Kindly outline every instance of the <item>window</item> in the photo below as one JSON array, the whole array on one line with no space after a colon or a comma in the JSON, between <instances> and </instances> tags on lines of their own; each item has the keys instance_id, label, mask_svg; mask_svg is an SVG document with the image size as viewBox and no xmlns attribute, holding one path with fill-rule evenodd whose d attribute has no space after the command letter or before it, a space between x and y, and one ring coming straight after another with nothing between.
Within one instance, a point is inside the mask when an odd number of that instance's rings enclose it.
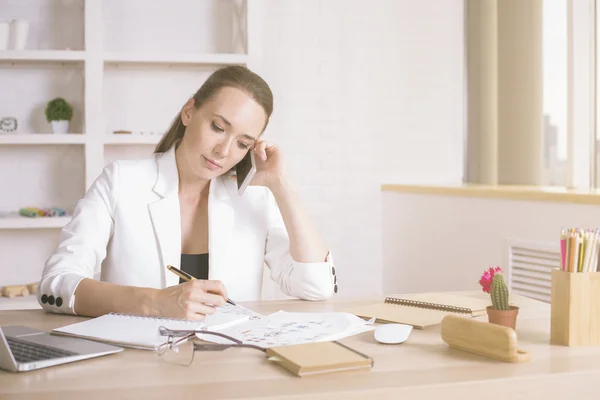
<instances>
[{"instance_id":1,"label":"window","mask_svg":"<svg viewBox=\"0 0 600 400\"><path fill-rule=\"evenodd\" d=\"M563 186L567 184L567 145L568 75L567 21L567 0L544 0L542 4L543 9L542 40L543 95L542 99L543 107L543 176L542 185Z\"/></svg>"},{"instance_id":2,"label":"window","mask_svg":"<svg viewBox=\"0 0 600 400\"><path fill-rule=\"evenodd\" d=\"M600 23L595 11L598 0L563 0L482 2L478 0L467 0L465 18L467 89L467 116L465 181L471 183L514 185L562 186L580 188L600 187L600 146L595 123L600 110L596 105L596 76L600 70L596 62L597 44L596 33Z\"/></svg>"}]
</instances>

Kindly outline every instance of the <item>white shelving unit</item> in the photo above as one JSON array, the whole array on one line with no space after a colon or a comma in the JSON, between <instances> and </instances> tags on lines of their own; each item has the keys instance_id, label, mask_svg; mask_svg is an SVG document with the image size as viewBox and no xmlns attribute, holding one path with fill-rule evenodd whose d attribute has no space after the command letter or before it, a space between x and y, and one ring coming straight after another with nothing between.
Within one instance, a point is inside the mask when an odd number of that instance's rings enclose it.
<instances>
[{"instance_id":1,"label":"white shelving unit","mask_svg":"<svg viewBox=\"0 0 600 400\"><path fill-rule=\"evenodd\" d=\"M70 218L68 217L61 217L43 218L45 217L35 218L24 217L18 216L20 217L10 217L0 218L0 229L37 229L58 228L62 228L69 222Z\"/></svg>"},{"instance_id":2,"label":"white shelving unit","mask_svg":"<svg viewBox=\"0 0 600 400\"><path fill-rule=\"evenodd\" d=\"M62 144L84 144L86 140L86 136L81 134L52 134L46 133L42 134L34 133L23 133L19 134L0 134L0 145L23 145Z\"/></svg>"},{"instance_id":3,"label":"white shelving unit","mask_svg":"<svg viewBox=\"0 0 600 400\"><path fill-rule=\"evenodd\" d=\"M42 309L34 295L28 295L28 296L9 298L4 297L0 297L0 310L11 310L18 309L22 310L29 309Z\"/></svg>"},{"instance_id":4,"label":"white shelving unit","mask_svg":"<svg viewBox=\"0 0 600 400\"><path fill-rule=\"evenodd\" d=\"M85 60L85 51L55 50L34 50L12 51L8 50L6 51L0 51L0 61L43 61L58 62L81 61Z\"/></svg>"},{"instance_id":5,"label":"white shelving unit","mask_svg":"<svg viewBox=\"0 0 600 400\"><path fill-rule=\"evenodd\" d=\"M208 65L245 65L249 57L245 54L220 54L170 53L136 53L114 52L105 52L101 57L104 62L117 63L122 64L129 63L152 64L195 64L199 65L203 64ZM0 51L0 61L18 61L65 62L86 61L88 51L59 51L45 50L13 51L9 50L7 51Z\"/></svg>"},{"instance_id":6,"label":"white shelving unit","mask_svg":"<svg viewBox=\"0 0 600 400\"><path fill-rule=\"evenodd\" d=\"M38 0L36 4L47 2L48 9L55 7L62 9L54 14L66 14L62 22L49 15L46 30L61 30L54 48L44 41L53 36L33 26L29 33L38 31L39 50L33 50L35 41L29 40L26 51L0 51L0 82L13 82L15 87L21 108L11 111L19 116L19 130L15 133L0 133L0 184L9 187L11 195L0 199L0 211L9 207L13 211L26 206L66 208L70 213L77 202L111 160L150 155L166 129L179 109L213 70L226 65L245 65L252 68L252 52L257 48L249 45L252 32L259 24L251 23L258 0L176 0L172 2L147 2L139 0L86 0L82 2L56 2L52 0ZM6 274L0 274L0 286L29 283L38 279L49 250L57 243L59 230L71 219L67 217L0 217L0 256L5 261L2 268L15 268ZM72 102L79 120L70 124L75 133L53 134L43 116L43 109L50 96L61 96ZM6 18L23 17L15 14L29 8L32 25L40 12L35 5L8 6ZM18 309L19 300L0 298L0 308L10 307L12 301ZM157 32L140 35L139 25ZM15 247L31 249L26 255L16 253ZM131 130L133 134L112 134L116 130ZM37 93L37 87L48 88L47 93ZM189 15L181 15L182 8L192 10ZM166 16L173 26L162 22ZM37 79L41 84L27 83ZM23 85L15 82L24 78ZM180 18L189 18L188 24Z\"/></svg>"},{"instance_id":7,"label":"white shelving unit","mask_svg":"<svg viewBox=\"0 0 600 400\"><path fill-rule=\"evenodd\" d=\"M94 141L86 135L82 134L53 134L45 133L41 134L35 133L22 133L18 134L0 134L0 145L30 145L81 144L85 144ZM128 134L106 134L103 139L103 143L109 145L145 144L149 144L156 145L162 137L162 135L156 134L150 135Z\"/></svg>"},{"instance_id":8,"label":"white shelving unit","mask_svg":"<svg viewBox=\"0 0 600 400\"><path fill-rule=\"evenodd\" d=\"M103 57L105 62L118 63L122 64L129 63L172 64L223 65L242 65L247 64L248 58L246 54L212 54L176 53L170 54L162 53L105 53Z\"/></svg>"},{"instance_id":9,"label":"white shelving unit","mask_svg":"<svg viewBox=\"0 0 600 400\"><path fill-rule=\"evenodd\" d=\"M140 144L147 144L156 145L161 139L163 135L143 135L121 134L115 134L111 135L105 135L107 136L104 141L105 144L110 145L117 145Z\"/></svg>"}]
</instances>

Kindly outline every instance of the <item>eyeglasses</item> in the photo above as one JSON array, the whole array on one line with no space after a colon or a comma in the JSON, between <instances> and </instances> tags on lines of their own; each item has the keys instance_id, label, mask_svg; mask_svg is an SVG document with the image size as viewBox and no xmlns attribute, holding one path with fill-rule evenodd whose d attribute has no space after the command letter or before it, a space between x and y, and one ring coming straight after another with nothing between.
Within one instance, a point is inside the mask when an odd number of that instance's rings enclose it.
<instances>
[{"instance_id":1,"label":"eyeglasses","mask_svg":"<svg viewBox=\"0 0 600 400\"><path fill-rule=\"evenodd\" d=\"M214 332L206 330L171 330L163 326L159 327L159 335L167 337L167 340L156 349L156 352L160 358L170 363L188 366L193 362L195 350L204 351L220 351L234 347L240 347L251 348L265 352L264 348L255 345L245 344L241 341L232 337L218 332ZM217 344L206 344L196 343L192 340L196 337L196 334L203 334L218 336L230 341L233 343Z\"/></svg>"}]
</instances>

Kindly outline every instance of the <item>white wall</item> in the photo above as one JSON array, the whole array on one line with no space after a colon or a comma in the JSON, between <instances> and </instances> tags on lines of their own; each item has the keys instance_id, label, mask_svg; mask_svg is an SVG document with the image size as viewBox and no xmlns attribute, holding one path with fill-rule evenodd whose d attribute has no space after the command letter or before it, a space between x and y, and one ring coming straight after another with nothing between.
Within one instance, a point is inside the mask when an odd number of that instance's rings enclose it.
<instances>
[{"instance_id":1,"label":"white wall","mask_svg":"<svg viewBox=\"0 0 600 400\"><path fill-rule=\"evenodd\" d=\"M546 243L559 249L560 229L574 227L594 228L600 225L600 208L593 205L477 198L385 192L383 197L384 227L384 292L389 293L398 293L418 291L467 290L480 290L478 280L484 270L497 265L507 269L507 240L519 240Z\"/></svg>"},{"instance_id":2,"label":"white wall","mask_svg":"<svg viewBox=\"0 0 600 400\"><path fill-rule=\"evenodd\" d=\"M385 115L378 131L385 135L385 155L383 177L384 183L392 182L413 183L453 183L462 181L465 121L464 74L463 0L392 1L393 7L387 12L379 35L396 31L386 41L385 50L388 55L382 58L376 74L377 89L376 96L383 96L377 104L376 112Z\"/></svg>"},{"instance_id":3,"label":"white wall","mask_svg":"<svg viewBox=\"0 0 600 400\"><path fill-rule=\"evenodd\" d=\"M419 1L404 0L352 1L313 0L298 2L267 1L264 55L261 71L275 92L275 113L266 136L281 145L286 154L290 174L299 185L302 196L335 254L341 296L380 293L382 278L382 217L380 185L385 182L460 182L462 177L463 81L462 1L435 0Z\"/></svg>"},{"instance_id":4,"label":"white wall","mask_svg":"<svg viewBox=\"0 0 600 400\"><path fill-rule=\"evenodd\" d=\"M313 0L293 1L263 0L260 38L254 44L262 54L255 64L259 73L270 83L275 95L275 112L265 137L280 145L286 157L289 174L296 184L300 196L323 234L335 257L340 297L381 293L383 273L382 225L387 217L383 215L380 185L386 182L459 182L462 174L463 82L462 0L378 0ZM182 67L172 68L118 67L107 65L105 71L105 127L94 128L109 132L116 129L164 130L186 96L193 94L207 70ZM4 232L0 237L0 254L4 263L40 273L51 234L15 235ZM133 44L120 42L114 37L124 30L139 28L134 16L146 21L153 19L148 3L128 0L122 12L106 11L103 18L115 30L104 34L111 51L128 50ZM152 145L133 147L107 146L106 160L136 156L152 151ZM0 286L37 278L34 272L27 276L14 273L0 275ZM157 27L164 35L180 28L178 19L160 17L160 21L171 25ZM3 184L14 185L27 192L26 175ZM205 30L185 30L186 35L202 43ZM13 250L15 244L32 249L25 259ZM169 7L180 15L185 6L186 0ZM192 51L214 49L201 43L191 47ZM158 46L168 47L162 35ZM198 24L210 22L198 15ZM130 5L143 6L144 12ZM16 152L28 152L21 147Z\"/></svg>"}]
</instances>

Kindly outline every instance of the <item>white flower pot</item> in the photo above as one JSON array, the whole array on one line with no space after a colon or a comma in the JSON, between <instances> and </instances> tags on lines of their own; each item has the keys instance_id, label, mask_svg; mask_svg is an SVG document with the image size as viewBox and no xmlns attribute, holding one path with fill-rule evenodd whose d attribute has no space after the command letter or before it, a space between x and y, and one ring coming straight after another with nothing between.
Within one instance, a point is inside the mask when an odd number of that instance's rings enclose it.
<instances>
[{"instance_id":1,"label":"white flower pot","mask_svg":"<svg viewBox=\"0 0 600 400\"><path fill-rule=\"evenodd\" d=\"M29 22L25 20L12 20L11 24L13 39L13 50L24 50L26 47L29 29Z\"/></svg>"},{"instance_id":2,"label":"white flower pot","mask_svg":"<svg viewBox=\"0 0 600 400\"><path fill-rule=\"evenodd\" d=\"M0 24L0 50L7 50L8 48L9 37L10 27L9 23L3 23L5 22L1 23Z\"/></svg>"},{"instance_id":3,"label":"white flower pot","mask_svg":"<svg viewBox=\"0 0 600 400\"><path fill-rule=\"evenodd\" d=\"M51 121L53 132L56 134L61 134L68 133L69 127L69 121L67 120L61 120L59 121Z\"/></svg>"}]
</instances>

